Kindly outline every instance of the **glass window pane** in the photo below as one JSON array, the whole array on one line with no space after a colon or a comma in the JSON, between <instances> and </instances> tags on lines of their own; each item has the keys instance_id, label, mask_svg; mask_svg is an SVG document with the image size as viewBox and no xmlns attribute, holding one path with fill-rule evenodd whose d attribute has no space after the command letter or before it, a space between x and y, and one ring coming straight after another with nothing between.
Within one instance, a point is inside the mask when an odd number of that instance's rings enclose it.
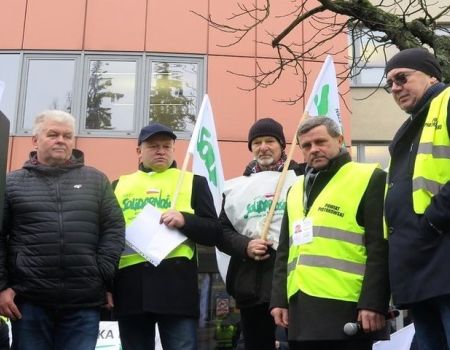
<instances>
[{"instance_id":1,"label":"glass window pane","mask_svg":"<svg viewBox=\"0 0 450 350\"><path fill-rule=\"evenodd\" d=\"M35 116L42 111L48 109L59 109L71 112L72 106L75 60L71 59L62 60L50 59L30 59L28 62L28 70L26 86L25 108L24 115L23 129L30 130Z\"/></svg>"},{"instance_id":2,"label":"glass window pane","mask_svg":"<svg viewBox=\"0 0 450 350\"><path fill-rule=\"evenodd\" d=\"M351 155L352 160L355 161L360 161L360 158L359 149L358 145L353 144L350 149L349 151Z\"/></svg>"},{"instance_id":3,"label":"glass window pane","mask_svg":"<svg viewBox=\"0 0 450 350\"><path fill-rule=\"evenodd\" d=\"M197 110L198 78L198 63L172 62L158 62L152 61L149 118L150 121L156 121L168 126L174 131L183 132L192 132L195 122Z\"/></svg>"},{"instance_id":4,"label":"glass window pane","mask_svg":"<svg viewBox=\"0 0 450 350\"><path fill-rule=\"evenodd\" d=\"M136 86L136 61L120 61L92 60L90 64L89 78L87 96L86 117L85 128L93 130L109 130L132 131L134 127L135 94Z\"/></svg>"},{"instance_id":5,"label":"glass window pane","mask_svg":"<svg viewBox=\"0 0 450 350\"><path fill-rule=\"evenodd\" d=\"M13 130L13 124L15 120L16 114L16 104L15 106L17 91L18 84L19 64L20 58L19 54L0 54L0 81L3 81L5 83L5 87L2 98L0 102L0 110L9 118L10 122L10 130Z\"/></svg>"},{"instance_id":6,"label":"glass window pane","mask_svg":"<svg viewBox=\"0 0 450 350\"><path fill-rule=\"evenodd\" d=\"M360 72L359 79L358 79L360 84L363 85L377 85L381 83L381 85L383 85L385 80L384 73L384 68L365 68L367 69L362 69Z\"/></svg>"},{"instance_id":7,"label":"glass window pane","mask_svg":"<svg viewBox=\"0 0 450 350\"><path fill-rule=\"evenodd\" d=\"M396 53L400 50L393 45L383 44L384 33L376 31L371 31L366 28L362 28L359 30L351 33L355 35L351 38L353 45L350 47L354 48L354 57L361 60L358 64L359 68L355 69L355 72L359 74L353 80L354 85L378 86L384 77L384 72L385 62Z\"/></svg>"},{"instance_id":8,"label":"glass window pane","mask_svg":"<svg viewBox=\"0 0 450 350\"><path fill-rule=\"evenodd\" d=\"M364 155L365 155L364 159L366 163L379 163L383 169L384 169L388 166L390 158L388 149L388 145L365 145L364 148Z\"/></svg>"}]
</instances>

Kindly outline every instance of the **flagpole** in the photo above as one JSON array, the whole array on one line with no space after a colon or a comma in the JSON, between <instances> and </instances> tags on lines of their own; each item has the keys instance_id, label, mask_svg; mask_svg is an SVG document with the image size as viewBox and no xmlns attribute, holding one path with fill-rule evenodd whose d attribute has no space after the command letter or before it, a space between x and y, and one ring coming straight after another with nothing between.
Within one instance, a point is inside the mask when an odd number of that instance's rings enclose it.
<instances>
[{"instance_id":1,"label":"flagpole","mask_svg":"<svg viewBox=\"0 0 450 350\"><path fill-rule=\"evenodd\" d=\"M309 116L310 108L314 101L314 97L315 93L318 89L321 82L326 75L326 73L330 65L332 66L334 72L334 66L333 61L331 55L327 55L323 65L317 77L313 86L312 92L307 102L303 113L298 124L295 134L292 141L290 150L285 163L282 170L279 180L276 187L275 192L271 206L264 222L264 225L260 237L265 240L267 240L270 225L272 221L276 206L280 196L282 188L284 184L288 168L293 156L293 155L297 141L297 133L300 126L303 121ZM340 124L340 120L336 120L337 123Z\"/></svg>"},{"instance_id":2,"label":"flagpole","mask_svg":"<svg viewBox=\"0 0 450 350\"><path fill-rule=\"evenodd\" d=\"M207 98L206 93L205 95L200 108L199 112L193 131L191 139L188 146L187 150L180 173L177 183L172 202L170 209L175 209L176 203L178 199L181 188L189 163L193 150L195 146L194 145L198 138L199 131L199 127L201 124L203 117L203 110L204 110Z\"/></svg>"},{"instance_id":3,"label":"flagpole","mask_svg":"<svg viewBox=\"0 0 450 350\"><path fill-rule=\"evenodd\" d=\"M284 185L288 169L294 153L297 142L297 132L302 122L309 116L306 108L301 117L294 134L290 149L285 162L279 179L277 184L271 206L264 222L264 224L260 238L267 241L270 225L272 221L276 206L278 202L282 189Z\"/></svg>"}]
</instances>

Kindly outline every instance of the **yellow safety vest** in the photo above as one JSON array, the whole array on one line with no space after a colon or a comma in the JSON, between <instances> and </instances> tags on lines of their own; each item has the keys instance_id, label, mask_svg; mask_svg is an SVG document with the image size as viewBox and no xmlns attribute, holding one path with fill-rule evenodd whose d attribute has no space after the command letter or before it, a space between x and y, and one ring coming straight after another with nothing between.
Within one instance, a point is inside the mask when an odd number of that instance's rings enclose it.
<instances>
[{"instance_id":1,"label":"yellow safety vest","mask_svg":"<svg viewBox=\"0 0 450 350\"><path fill-rule=\"evenodd\" d=\"M171 207L171 203L177 184L180 173L180 169L172 168L160 173L138 171L132 174L121 176L115 189L115 194L118 200L124 216L127 228L132 223L135 218L147 204L150 204L160 211L163 212ZM194 213L191 203L193 176L191 172L186 172L180 190L175 209L181 211L189 213ZM127 245L122 254L119 264L119 269L147 261L130 247ZM194 242L187 240L172 251L166 258L183 257L192 259L194 255Z\"/></svg>"},{"instance_id":2,"label":"yellow safety vest","mask_svg":"<svg viewBox=\"0 0 450 350\"><path fill-rule=\"evenodd\" d=\"M298 291L317 297L355 302L359 300L365 269L365 265L367 256L364 241L364 228L359 225L356 219L357 211L370 179L377 165L350 162L342 166L317 197L305 218L303 203L304 185L304 175L291 188L287 198L287 204L289 228L289 251L287 271L287 289L288 299ZM306 218L311 218L313 226L313 240L309 243L295 245L293 237L295 228L299 222Z\"/></svg>"},{"instance_id":3,"label":"yellow safety vest","mask_svg":"<svg viewBox=\"0 0 450 350\"><path fill-rule=\"evenodd\" d=\"M423 214L430 203L432 197L438 193L441 189L450 179L450 141L448 133L447 120L447 111L450 94L450 86L432 100L421 135L414 167L413 178L413 203L415 214Z\"/></svg>"}]
</instances>

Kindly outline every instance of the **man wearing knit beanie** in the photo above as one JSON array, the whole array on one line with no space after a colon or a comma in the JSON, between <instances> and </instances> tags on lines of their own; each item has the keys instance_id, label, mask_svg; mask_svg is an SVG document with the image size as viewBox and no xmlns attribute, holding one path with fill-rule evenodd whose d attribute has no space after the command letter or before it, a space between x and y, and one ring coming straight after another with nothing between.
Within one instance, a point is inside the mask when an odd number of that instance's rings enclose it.
<instances>
[{"instance_id":1,"label":"man wearing knit beanie","mask_svg":"<svg viewBox=\"0 0 450 350\"><path fill-rule=\"evenodd\" d=\"M226 181L224 191L223 207L220 217L223 229L223 236L222 241L217 247L222 251L231 256L226 279L227 292L235 298L237 306L240 310L241 322L246 350L275 350L275 323L269 311L272 275L278 241L279 232L284 211L287 190L296 179L295 171L288 171L285 182L280 195L269 230L267 239L262 239L261 230L264 225L264 220L271 205L275 189L287 157L284 151L286 143L282 125L271 118L263 118L255 122L249 130L248 139L248 147L254 158L247 166L242 176ZM289 169L297 169L298 165L294 162L290 162Z\"/></svg>"},{"instance_id":2,"label":"man wearing knit beanie","mask_svg":"<svg viewBox=\"0 0 450 350\"><path fill-rule=\"evenodd\" d=\"M262 118L255 122L249 131L248 140L248 147L251 152L251 144L254 139L258 137L265 136L270 136L275 137L283 150L284 150L286 145L285 138L282 125L273 119L271 118Z\"/></svg>"},{"instance_id":3,"label":"man wearing knit beanie","mask_svg":"<svg viewBox=\"0 0 450 350\"><path fill-rule=\"evenodd\" d=\"M386 90L392 94L395 101L401 109L410 115L396 134L389 148L391 159L389 171L389 181L385 203L385 213L389 236L389 262L391 286L394 304L398 307L411 310L414 321L417 341L420 349L430 349L437 350L450 348L450 275L447 270L450 262L450 88L442 82L442 70L436 58L427 50L420 48L413 48L399 52L386 63Z\"/></svg>"}]
</instances>

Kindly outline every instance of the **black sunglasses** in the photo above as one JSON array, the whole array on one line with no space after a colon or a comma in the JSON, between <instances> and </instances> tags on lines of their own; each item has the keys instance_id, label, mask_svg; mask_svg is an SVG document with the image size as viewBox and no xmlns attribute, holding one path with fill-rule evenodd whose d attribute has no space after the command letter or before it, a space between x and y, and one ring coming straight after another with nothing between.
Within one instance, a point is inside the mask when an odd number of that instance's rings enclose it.
<instances>
[{"instance_id":1,"label":"black sunglasses","mask_svg":"<svg viewBox=\"0 0 450 350\"><path fill-rule=\"evenodd\" d=\"M392 87L394 83L398 86L402 86L407 83L408 79L408 77L416 71L411 71L407 72L402 72L395 75L392 79L388 79L385 84L383 88L387 93L391 93L392 91Z\"/></svg>"}]
</instances>

